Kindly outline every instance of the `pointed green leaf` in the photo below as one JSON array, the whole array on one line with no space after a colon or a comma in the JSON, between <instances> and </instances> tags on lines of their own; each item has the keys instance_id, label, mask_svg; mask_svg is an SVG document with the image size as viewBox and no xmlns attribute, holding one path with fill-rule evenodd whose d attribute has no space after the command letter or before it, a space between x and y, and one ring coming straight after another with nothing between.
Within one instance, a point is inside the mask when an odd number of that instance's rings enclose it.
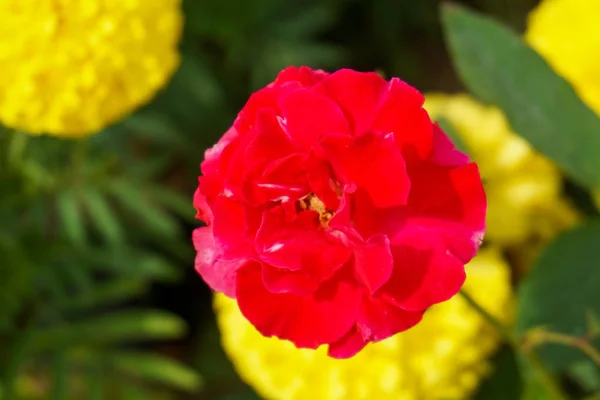
<instances>
[{"instance_id":1,"label":"pointed green leaf","mask_svg":"<svg viewBox=\"0 0 600 400\"><path fill-rule=\"evenodd\" d=\"M117 180L111 183L109 189L115 198L131 213L137 216L140 224L144 224L155 233L170 237L178 236L179 231L179 227L176 221L169 215L162 210L151 204L151 200L142 194L139 189L135 187L129 182L121 180ZM162 190L169 190L165 188Z\"/></svg>"},{"instance_id":2,"label":"pointed green leaf","mask_svg":"<svg viewBox=\"0 0 600 400\"><path fill-rule=\"evenodd\" d=\"M81 295L65 299L62 301L54 302L53 308L64 312L70 312L108 306L134 297L144 292L147 287L147 283L143 281L129 278L112 280L107 283L99 284L85 292Z\"/></svg>"},{"instance_id":3,"label":"pointed green leaf","mask_svg":"<svg viewBox=\"0 0 600 400\"><path fill-rule=\"evenodd\" d=\"M80 245L84 244L86 240L86 235L84 217L81 211L77 194L74 190L67 190L58 194L56 201L58 215L62 227L67 237L73 244Z\"/></svg>"},{"instance_id":4,"label":"pointed green leaf","mask_svg":"<svg viewBox=\"0 0 600 400\"><path fill-rule=\"evenodd\" d=\"M588 329L586 318L586 312L600 313L600 269L598 265L600 258L600 219L595 219L562 235L542 252L519 288L518 301L517 329L522 334L532 328L544 326L551 331L577 337L584 337ZM574 362L588 361L586 355L577 348L555 344L549 344L538 347L540 355L548 367L556 371L562 371ZM596 346L600 345L600 340L596 339L591 342Z\"/></svg>"},{"instance_id":5,"label":"pointed green leaf","mask_svg":"<svg viewBox=\"0 0 600 400\"><path fill-rule=\"evenodd\" d=\"M155 354L131 351L127 352L123 351L116 354L111 355L110 359L115 368L132 376L171 386L178 389L189 391L195 391L199 389L201 384L201 379L197 372L191 368L170 358L161 355Z\"/></svg>"},{"instance_id":6,"label":"pointed green leaf","mask_svg":"<svg viewBox=\"0 0 600 400\"><path fill-rule=\"evenodd\" d=\"M94 317L85 320L68 323L66 322L56 326L36 330L33 335L32 344L37 351L44 351L82 345L99 346L130 341L172 339L181 337L186 331L186 323L174 314L156 310L125 310Z\"/></svg>"},{"instance_id":7,"label":"pointed green leaf","mask_svg":"<svg viewBox=\"0 0 600 400\"><path fill-rule=\"evenodd\" d=\"M481 100L498 106L505 114L512 128L535 148L553 160L566 172L581 184L590 187L600 185L600 118L586 106L567 82L556 74L538 54L526 45L520 36L488 17L469 11L457 5L444 5L442 11L442 19L447 39L454 63L467 88Z\"/></svg>"},{"instance_id":8,"label":"pointed green leaf","mask_svg":"<svg viewBox=\"0 0 600 400\"><path fill-rule=\"evenodd\" d=\"M104 237L106 241L112 244L118 244L123 242L124 235L123 230L116 216L106 200L103 194L92 188L88 188L83 194L84 205L86 205L90 219L96 226L98 230Z\"/></svg>"}]
</instances>

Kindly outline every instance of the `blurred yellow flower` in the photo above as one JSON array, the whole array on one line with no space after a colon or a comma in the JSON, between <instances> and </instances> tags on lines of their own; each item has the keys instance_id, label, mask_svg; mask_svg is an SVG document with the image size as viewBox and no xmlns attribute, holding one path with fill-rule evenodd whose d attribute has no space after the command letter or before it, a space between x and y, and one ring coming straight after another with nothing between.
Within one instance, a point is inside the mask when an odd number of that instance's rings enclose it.
<instances>
[{"instance_id":1,"label":"blurred yellow flower","mask_svg":"<svg viewBox=\"0 0 600 400\"><path fill-rule=\"evenodd\" d=\"M32 133L47 133L64 136L81 136L93 133L114 122L150 100L160 88L164 86L179 64L178 43L183 28L179 0L5 0L0 2L0 74L0 122L10 127Z\"/></svg>"},{"instance_id":2,"label":"blurred yellow flower","mask_svg":"<svg viewBox=\"0 0 600 400\"><path fill-rule=\"evenodd\" d=\"M561 194L562 178L556 167L548 160L536 152L521 138L512 132L502 113L496 108L483 106L466 95L460 94L456 95L428 94L425 106L433 120L442 117L446 118L456 129L474 161L478 163L485 186L488 202L486 238L500 246L522 246L531 241L547 240L553 237L560 231L574 224L578 218L576 211Z\"/></svg>"},{"instance_id":3,"label":"blurred yellow flower","mask_svg":"<svg viewBox=\"0 0 600 400\"><path fill-rule=\"evenodd\" d=\"M345 400L372 399L417 400L463 398L469 395L489 369L486 359L497 347L499 340L492 328L459 296L430 308L422 322L415 327L378 343L369 345L354 358L343 360L328 358L324 347L317 350L297 349L289 342L264 337L242 316L235 301L217 293L215 305L224 348L241 377L267 400ZM505 321L511 318L512 297L509 268L495 249L485 249L467 267L467 279L465 290L493 315Z\"/></svg>"},{"instance_id":4,"label":"blurred yellow flower","mask_svg":"<svg viewBox=\"0 0 600 400\"><path fill-rule=\"evenodd\" d=\"M528 43L562 76L571 83L580 96L596 113L600 114L600 52L600 31L598 27L598 21L600 17L600 2L595 0L543 0L539 6L530 13L528 20L528 26L525 36Z\"/></svg>"}]
</instances>

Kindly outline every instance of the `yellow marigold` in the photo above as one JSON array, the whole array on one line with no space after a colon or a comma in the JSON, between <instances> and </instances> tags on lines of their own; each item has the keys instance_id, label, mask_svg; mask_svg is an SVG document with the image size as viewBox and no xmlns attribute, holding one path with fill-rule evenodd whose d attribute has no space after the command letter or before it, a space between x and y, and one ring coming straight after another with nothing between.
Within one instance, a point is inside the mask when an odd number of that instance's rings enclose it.
<instances>
[{"instance_id":1,"label":"yellow marigold","mask_svg":"<svg viewBox=\"0 0 600 400\"><path fill-rule=\"evenodd\" d=\"M425 106L434 120L440 117L446 118L456 129L473 159L478 163L485 185L488 202L487 227L486 238L499 245L505 246L522 245L527 241L543 239L547 240L563 229L574 224L577 219L576 211L561 194L562 178L557 168L548 160L536 152L521 138L512 132L502 113L496 108L483 106L466 95L453 95L431 94L426 96L427 100Z\"/></svg>"},{"instance_id":2,"label":"yellow marigold","mask_svg":"<svg viewBox=\"0 0 600 400\"><path fill-rule=\"evenodd\" d=\"M46 133L65 136L81 136L93 133L116 121L151 99L172 75L179 63L177 45L181 34L182 22L179 0L5 0L0 2L0 85L0 121L7 126L32 133Z\"/></svg>"},{"instance_id":3,"label":"yellow marigold","mask_svg":"<svg viewBox=\"0 0 600 400\"><path fill-rule=\"evenodd\" d=\"M598 27L598 21L600 17L600 2L593 0L543 0L539 6L530 13L528 20L528 26L525 37L528 42L538 53L542 55L555 70L573 85L575 89L584 101L600 115L600 52L600 31Z\"/></svg>"},{"instance_id":4,"label":"yellow marigold","mask_svg":"<svg viewBox=\"0 0 600 400\"><path fill-rule=\"evenodd\" d=\"M492 328L459 296L429 309L422 322L412 329L375 344L371 344L353 358L341 360L327 357L325 347L317 350L297 349L290 342L264 337L242 316L235 301L219 294L215 298L215 306L224 348L241 377L267 400L330 400L387 399L418 400L464 398L473 391L484 374L489 371L489 366L485 361L496 348L499 341ZM467 278L465 289L492 314L506 321L510 319L512 297L508 267L496 250L486 249L467 266Z\"/></svg>"}]
</instances>

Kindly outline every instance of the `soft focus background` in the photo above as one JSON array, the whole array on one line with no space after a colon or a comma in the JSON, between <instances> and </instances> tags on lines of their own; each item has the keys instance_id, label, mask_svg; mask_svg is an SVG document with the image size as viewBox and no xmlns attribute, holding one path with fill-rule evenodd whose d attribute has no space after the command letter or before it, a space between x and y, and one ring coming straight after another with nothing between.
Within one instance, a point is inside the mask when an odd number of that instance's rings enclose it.
<instances>
[{"instance_id":1,"label":"soft focus background","mask_svg":"<svg viewBox=\"0 0 600 400\"><path fill-rule=\"evenodd\" d=\"M376 70L387 77L398 76L425 93L455 93L463 91L443 38L437 0L251 0L184 0L180 7L184 17L179 67L172 54L157 52L150 61L137 54L140 41L121 41L133 63L143 59L143 67L156 75L140 98L110 116L119 121L84 139L71 139L59 125L36 126L49 104L57 114L62 106L78 111L81 99L54 98L51 92L63 90L62 79L82 75L86 68L66 63L62 75L49 75L30 98L8 89L21 83L0 78L0 117L9 126L0 130L0 370L3 382L0 399L183 399L248 400L260 398L239 378L222 348L210 291L195 272L191 232L195 225L192 198L204 153L230 125L250 94L272 80L287 65L303 65L330 70L347 67L365 71ZM505 149L490 153L476 140L478 126L460 125L476 117L480 127L497 120L499 135L510 132L502 116L467 100L448 103L444 96L430 95L428 105L450 130L464 131L475 158L481 157L483 175L495 195L490 197L495 241L490 245L501 249L503 263L510 263L514 283L525 273L538 248L562 230L577 223L579 215L595 213L593 202L584 190L569 183L563 197L563 180L550 161L514 161L530 149L515 137ZM45 27L44 7L32 3L37 17L15 20L10 7L0 6L0 26L6 18L8 28L0 28L0 70L34 68L36 30ZM521 395L513 354L501 345L498 353L485 345L498 374L489 373L481 388L468 391L479 399L514 399ZM500 20L520 32L524 32L527 14L538 4L535 0L467 0L457 1ZM598 368L585 364L562 381L575 399L600 388ZM102 74L112 68L101 64L91 70L90 85L105 85L107 89L98 96L107 104L121 106L120 87ZM501 198L518 199L523 193L538 200L535 216L520 217L518 206L508 211ZM108 13L101 24L120 39L136 32L123 32ZM158 29L145 45L149 51L162 47L164 34ZM151 0L145 6L148 20L164 12ZM12 28L31 32L31 39L14 42ZM505 297L498 313L509 315L510 302ZM55 130L53 135L28 135L29 130ZM456 362L451 358L429 368L442 369ZM30 114L14 110L23 107L40 106ZM55 54L54 48L50 38L43 50ZM529 182L554 182L538 189ZM479 378L475 378L465 386L480 386ZM439 398L425 393L413 398ZM523 173L520 162L533 168ZM140 77L132 72L131 83ZM99 119L92 126L106 125ZM175 24L164 29L178 30Z\"/></svg>"}]
</instances>

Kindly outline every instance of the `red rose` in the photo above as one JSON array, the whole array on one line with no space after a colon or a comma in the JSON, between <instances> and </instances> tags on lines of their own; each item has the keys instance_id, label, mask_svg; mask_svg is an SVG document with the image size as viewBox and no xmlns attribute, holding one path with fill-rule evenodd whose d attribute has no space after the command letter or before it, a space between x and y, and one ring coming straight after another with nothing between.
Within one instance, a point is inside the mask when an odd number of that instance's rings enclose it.
<instances>
[{"instance_id":1,"label":"red rose","mask_svg":"<svg viewBox=\"0 0 600 400\"><path fill-rule=\"evenodd\" d=\"M474 257L484 235L486 202L477 166L459 152L423 108L423 94L397 78L387 82L377 74L342 70L330 74L305 68L290 67L281 72L273 83L253 94L227 133L206 153L194 201L200 219L208 225L193 232L197 271L213 289L236 299L243 314L263 335L290 340L298 347L315 348L328 343L330 356L343 358L352 356L370 342L380 341L417 324L428 307L453 297L465 281L464 264Z\"/></svg>"}]
</instances>

